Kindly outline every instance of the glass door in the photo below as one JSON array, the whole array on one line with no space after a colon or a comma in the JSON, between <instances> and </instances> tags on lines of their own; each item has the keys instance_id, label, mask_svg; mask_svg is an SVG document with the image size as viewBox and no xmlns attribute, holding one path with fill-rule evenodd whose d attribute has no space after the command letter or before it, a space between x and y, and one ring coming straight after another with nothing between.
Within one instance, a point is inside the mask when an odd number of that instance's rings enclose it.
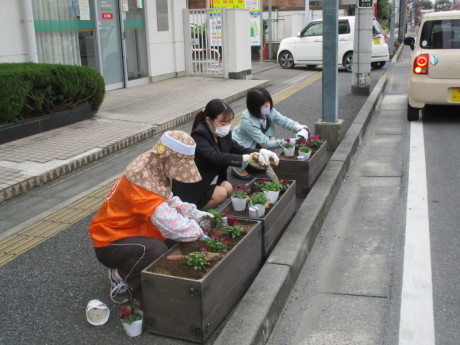
<instances>
[{"instance_id":1,"label":"glass door","mask_svg":"<svg viewBox=\"0 0 460 345\"><path fill-rule=\"evenodd\" d=\"M126 63L126 78L128 86L132 86L141 84L148 83L148 74L146 28L145 21L144 0L122 0L122 23L124 36Z\"/></svg>"},{"instance_id":2,"label":"glass door","mask_svg":"<svg viewBox=\"0 0 460 345\"><path fill-rule=\"evenodd\" d=\"M99 40L99 51L101 70L103 76L106 84L106 90L111 90L125 87L123 55L122 44L122 36L120 28L120 13L119 0L96 0L96 5L97 21Z\"/></svg>"}]
</instances>

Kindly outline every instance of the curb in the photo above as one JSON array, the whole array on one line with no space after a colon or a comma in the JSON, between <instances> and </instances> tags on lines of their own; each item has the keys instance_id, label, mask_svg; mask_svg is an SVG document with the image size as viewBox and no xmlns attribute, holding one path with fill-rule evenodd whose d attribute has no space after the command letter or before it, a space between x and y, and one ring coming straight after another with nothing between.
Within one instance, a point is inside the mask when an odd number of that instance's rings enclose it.
<instances>
[{"instance_id":1,"label":"curb","mask_svg":"<svg viewBox=\"0 0 460 345\"><path fill-rule=\"evenodd\" d=\"M264 344L268 341L300 272L313 246L336 196L350 167L352 160L361 144L368 126L382 98L403 46L402 44L395 54L386 73L378 82L357 115L355 119L315 184L303 202L286 230L254 281L229 317L213 344L218 345L243 345Z\"/></svg>"},{"instance_id":2,"label":"curb","mask_svg":"<svg viewBox=\"0 0 460 345\"><path fill-rule=\"evenodd\" d=\"M117 142L104 147L94 152L70 160L57 167L39 175L31 177L8 187L0 191L0 203L18 196L67 174L108 156L116 152L143 141L172 128L187 122L193 120L196 115L202 108L199 108L160 125L152 127L123 139ZM233 95L223 98L225 102L229 103L245 96L248 90L238 92ZM271 83L267 81L259 85L265 87Z\"/></svg>"}]
</instances>

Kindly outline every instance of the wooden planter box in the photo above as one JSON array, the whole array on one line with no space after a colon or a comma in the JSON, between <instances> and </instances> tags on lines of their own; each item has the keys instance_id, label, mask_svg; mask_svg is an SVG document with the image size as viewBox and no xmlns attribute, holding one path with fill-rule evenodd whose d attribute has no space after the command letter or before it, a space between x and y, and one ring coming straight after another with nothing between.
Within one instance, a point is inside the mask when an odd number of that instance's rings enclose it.
<instances>
[{"instance_id":1,"label":"wooden planter box","mask_svg":"<svg viewBox=\"0 0 460 345\"><path fill-rule=\"evenodd\" d=\"M263 253L264 259L268 256L288 225L296 210L296 181L290 181L291 183L288 189L281 195L276 203L268 210L267 209L264 217L256 219L262 220L263 230ZM233 210L230 198L223 207L223 211L227 212L229 217L245 219L254 219L248 217L233 215Z\"/></svg>"},{"instance_id":2,"label":"wooden planter box","mask_svg":"<svg viewBox=\"0 0 460 345\"><path fill-rule=\"evenodd\" d=\"M327 148L327 141L306 161L294 160L280 159L279 166L273 167L274 171L279 178L286 178L290 180L295 180L297 185L296 194L298 198L304 198L315 183L328 161Z\"/></svg>"},{"instance_id":3,"label":"wooden planter box","mask_svg":"<svg viewBox=\"0 0 460 345\"><path fill-rule=\"evenodd\" d=\"M262 225L260 221L251 220L247 221L242 220L241 224L254 224L253 228L201 279L197 280L155 273L151 270L160 260L174 251L178 245L173 246L170 250L141 272L142 282L144 317L144 328L153 333L200 343L205 343L215 330L240 299L253 281L262 265Z\"/></svg>"}]
</instances>

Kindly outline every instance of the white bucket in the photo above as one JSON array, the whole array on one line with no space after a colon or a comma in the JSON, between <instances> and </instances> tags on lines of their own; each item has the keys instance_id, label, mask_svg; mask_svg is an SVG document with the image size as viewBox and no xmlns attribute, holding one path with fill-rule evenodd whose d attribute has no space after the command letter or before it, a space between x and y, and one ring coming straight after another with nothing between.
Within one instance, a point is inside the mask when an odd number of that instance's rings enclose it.
<instances>
[{"instance_id":1,"label":"white bucket","mask_svg":"<svg viewBox=\"0 0 460 345\"><path fill-rule=\"evenodd\" d=\"M102 302L96 299L93 299L88 302L86 309L86 313L87 321L92 325L97 326L105 324L109 318L110 314L110 311L107 306Z\"/></svg>"}]
</instances>

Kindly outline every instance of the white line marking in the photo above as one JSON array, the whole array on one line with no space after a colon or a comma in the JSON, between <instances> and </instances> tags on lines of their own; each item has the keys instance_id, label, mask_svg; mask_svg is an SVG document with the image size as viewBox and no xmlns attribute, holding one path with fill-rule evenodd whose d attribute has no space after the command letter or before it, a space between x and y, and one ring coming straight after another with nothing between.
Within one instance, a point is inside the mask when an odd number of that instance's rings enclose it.
<instances>
[{"instance_id":1,"label":"white line marking","mask_svg":"<svg viewBox=\"0 0 460 345\"><path fill-rule=\"evenodd\" d=\"M411 121L409 174L406 223L406 230L401 307L399 335L399 345L435 345L433 306L432 279L430 241L427 195L426 172L425 156L423 132L423 122L419 121Z\"/></svg>"}]
</instances>

